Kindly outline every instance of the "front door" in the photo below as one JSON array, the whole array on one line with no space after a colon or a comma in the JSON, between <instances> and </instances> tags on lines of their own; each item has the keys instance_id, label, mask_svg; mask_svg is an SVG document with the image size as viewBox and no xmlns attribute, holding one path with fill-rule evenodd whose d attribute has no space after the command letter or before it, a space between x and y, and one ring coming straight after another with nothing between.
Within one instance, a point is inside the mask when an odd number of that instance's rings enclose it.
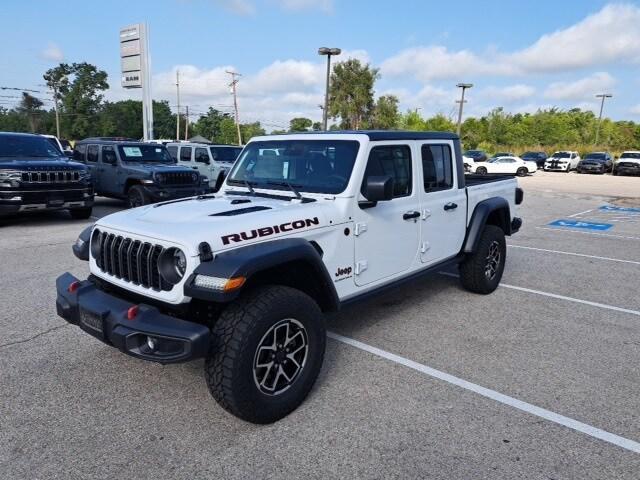
<instances>
[{"instance_id":1,"label":"front door","mask_svg":"<svg viewBox=\"0 0 640 480\"><path fill-rule=\"evenodd\" d=\"M102 146L100 160L100 169L101 169L98 183L100 191L109 194L114 195L121 194L121 187L118 181L118 168L119 170L115 148L112 146Z\"/></svg>"},{"instance_id":2,"label":"front door","mask_svg":"<svg viewBox=\"0 0 640 480\"><path fill-rule=\"evenodd\" d=\"M419 213L420 201L420 193L415 186L415 175L413 171L411 146L404 144L381 144L373 147L370 151L363 184L368 176L391 176L394 180L394 196L392 200L379 202L372 208L358 209L355 215L355 283L360 287L409 270L417 257L420 227Z\"/></svg>"},{"instance_id":3,"label":"front door","mask_svg":"<svg viewBox=\"0 0 640 480\"><path fill-rule=\"evenodd\" d=\"M211 181L211 170L209 153L207 148L197 147L194 153L194 162L191 167L199 172L203 176L207 177Z\"/></svg>"},{"instance_id":4,"label":"front door","mask_svg":"<svg viewBox=\"0 0 640 480\"><path fill-rule=\"evenodd\" d=\"M426 142L420 145L423 184L421 190L422 200L421 215L422 221L420 250L421 262L428 264L433 264L454 256L461 250L466 230L466 220L467 200L464 186L459 189L453 151L453 143L446 141Z\"/></svg>"}]
</instances>

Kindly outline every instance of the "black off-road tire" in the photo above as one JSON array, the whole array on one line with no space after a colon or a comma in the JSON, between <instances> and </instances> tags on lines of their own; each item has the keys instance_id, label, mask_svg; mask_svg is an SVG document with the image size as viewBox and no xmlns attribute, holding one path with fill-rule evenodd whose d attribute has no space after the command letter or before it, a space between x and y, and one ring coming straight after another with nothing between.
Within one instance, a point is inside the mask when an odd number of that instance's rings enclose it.
<instances>
[{"instance_id":1,"label":"black off-road tire","mask_svg":"<svg viewBox=\"0 0 640 480\"><path fill-rule=\"evenodd\" d=\"M69 212L72 218L75 219L87 219L91 216L92 212L92 207L85 207L87 208L70 209Z\"/></svg>"},{"instance_id":2,"label":"black off-road tire","mask_svg":"<svg viewBox=\"0 0 640 480\"><path fill-rule=\"evenodd\" d=\"M464 288L475 293L488 294L494 291L499 285L504 269L506 257L506 244L504 232L501 228L493 225L486 225L479 241L477 251L470 255L461 263L459 268L461 281ZM491 247L497 247L500 257L493 276L489 277L488 270L490 251Z\"/></svg>"},{"instance_id":3,"label":"black off-road tire","mask_svg":"<svg viewBox=\"0 0 640 480\"><path fill-rule=\"evenodd\" d=\"M205 378L211 394L222 407L234 415L249 422L260 424L272 423L288 415L304 401L314 384L322 366L326 341L326 329L323 315L315 301L303 292L289 287L270 285L256 288L244 294L226 308L214 326L212 332L213 339L210 353L205 363ZM286 389L275 395L262 392L255 376L254 368L257 350L274 326L288 319L294 319L302 325L306 332L308 347L303 366Z\"/></svg>"},{"instance_id":4,"label":"black off-road tire","mask_svg":"<svg viewBox=\"0 0 640 480\"><path fill-rule=\"evenodd\" d=\"M127 202L129 208L135 208L149 203L147 196L143 188L139 185L132 185L127 192Z\"/></svg>"}]
</instances>

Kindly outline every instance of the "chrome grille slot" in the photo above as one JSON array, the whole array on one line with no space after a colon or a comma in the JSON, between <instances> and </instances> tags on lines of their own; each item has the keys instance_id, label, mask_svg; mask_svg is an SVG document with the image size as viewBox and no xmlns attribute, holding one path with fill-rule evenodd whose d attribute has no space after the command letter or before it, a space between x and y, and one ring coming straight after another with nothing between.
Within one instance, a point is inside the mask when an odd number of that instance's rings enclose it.
<instances>
[{"instance_id":1,"label":"chrome grille slot","mask_svg":"<svg viewBox=\"0 0 640 480\"><path fill-rule=\"evenodd\" d=\"M101 232L97 240L100 244L100 254L96 260L96 264L103 272L128 282L158 291L170 291L173 286L162 280L159 271L159 259L164 247L118 235Z\"/></svg>"},{"instance_id":2,"label":"chrome grille slot","mask_svg":"<svg viewBox=\"0 0 640 480\"><path fill-rule=\"evenodd\" d=\"M79 181L81 172L68 170L66 171L33 171L23 172L21 175L21 181L24 183L66 183Z\"/></svg>"}]
</instances>

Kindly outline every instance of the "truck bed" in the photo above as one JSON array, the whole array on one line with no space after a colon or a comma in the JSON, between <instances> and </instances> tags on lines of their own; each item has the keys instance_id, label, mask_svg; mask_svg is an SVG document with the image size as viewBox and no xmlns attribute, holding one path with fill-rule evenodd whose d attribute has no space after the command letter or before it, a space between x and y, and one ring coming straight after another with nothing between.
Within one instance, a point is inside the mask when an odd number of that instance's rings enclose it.
<instances>
[{"instance_id":1,"label":"truck bed","mask_svg":"<svg viewBox=\"0 0 640 480\"><path fill-rule=\"evenodd\" d=\"M482 184L505 180L516 178L514 174L492 174L488 175L468 174L464 174L465 182L466 186L470 187Z\"/></svg>"}]
</instances>

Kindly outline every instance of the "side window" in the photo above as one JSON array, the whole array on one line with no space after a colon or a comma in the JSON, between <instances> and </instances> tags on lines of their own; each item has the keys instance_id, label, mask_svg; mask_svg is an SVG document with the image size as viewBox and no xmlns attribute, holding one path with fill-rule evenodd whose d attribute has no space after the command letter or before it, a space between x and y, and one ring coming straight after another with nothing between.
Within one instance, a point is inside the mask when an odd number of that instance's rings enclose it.
<instances>
[{"instance_id":1,"label":"side window","mask_svg":"<svg viewBox=\"0 0 640 480\"><path fill-rule=\"evenodd\" d=\"M363 187L368 176L391 176L394 181L394 198L406 196L410 195L412 191L412 185L411 154L410 147L406 145L386 145L373 147L370 152L364 178Z\"/></svg>"},{"instance_id":2,"label":"side window","mask_svg":"<svg viewBox=\"0 0 640 480\"><path fill-rule=\"evenodd\" d=\"M192 148L190 147L181 147L180 150L180 160L188 162L191 161L191 154Z\"/></svg>"},{"instance_id":3,"label":"side window","mask_svg":"<svg viewBox=\"0 0 640 480\"><path fill-rule=\"evenodd\" d=\"M73 152L73 159L77 161L84 162L86 161L85 158L87 147L85 144L80 144L82 145L77 145Z\"/></svg>"},{"instance_id":4,"label":"side window","mask_svg":"<svg viewBox=\"0 0 640 480\"><path fill-rule=\"evenodd\" d=\"M102 162L105 163L109 164L114 165L117 163L117 157L113 146L103 146L102 149Z\"/></svg>"},{"instance_id":5,"label":"side window","mask_svg":"<svg viewBox=\"0 0 640 480\"><path fill-rule=\"evenodd\" d=\"M167 149L170 155L174 161L177 161L177 157L178 147L176 146L168 146Z\"/></svg>"},{"instance_id":6,"label":"side window","mask_svg":"<svg viewBox=\"0 0 640 480\"><path fill-rule=\"evenodd\" d=\"M423 144L421 149L424 183L424 188L425 192L430 192L451 189L453 186L453 170L451 150L449 145Z\"/></svg>"},{"instance_id":7,"label":"side window","mask_svg":"<svg viewBox=\"0 0 640 480\"><path fill-rule=\"evenodd\" d=\"M87 155L86 157L88 162L90 162L94 163L98 161L98 145L89 145L87 148Z\"/></svg>"},{"instance_id":8,"label":"side window","mask_svg":"<svg viewBox=\"0 0 640 480\"><path fill-rule=\"evenodd\" d=\"M195 151L195 161L199 163L203 163L208 164L210 163L208 153L206 148L196 148Z\"/></svg>"}]
</instances>

